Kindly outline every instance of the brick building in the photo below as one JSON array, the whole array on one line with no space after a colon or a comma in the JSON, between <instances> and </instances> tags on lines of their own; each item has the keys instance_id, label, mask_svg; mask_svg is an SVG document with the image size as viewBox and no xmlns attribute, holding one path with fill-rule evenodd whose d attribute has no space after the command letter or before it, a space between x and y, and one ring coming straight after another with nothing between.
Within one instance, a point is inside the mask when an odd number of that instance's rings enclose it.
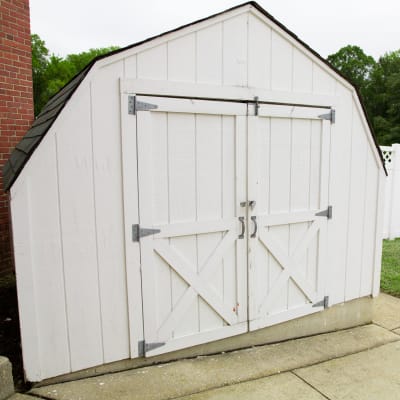
<instances>
[{"instance_id":1,"label":"brick building","mask_svg":"<svg viewBox=\"0 0 400 400\"><path fill-rule=\"evenodd\" d=\"M33 120L33 105L31 57L29 0L0 0L0 171L9 157L11 151L24 135ZM10 229L8 203L8 194L3 191L2 177L0 173L0 274L13 269L11 246Z\"/></svg>"}]
</instances>

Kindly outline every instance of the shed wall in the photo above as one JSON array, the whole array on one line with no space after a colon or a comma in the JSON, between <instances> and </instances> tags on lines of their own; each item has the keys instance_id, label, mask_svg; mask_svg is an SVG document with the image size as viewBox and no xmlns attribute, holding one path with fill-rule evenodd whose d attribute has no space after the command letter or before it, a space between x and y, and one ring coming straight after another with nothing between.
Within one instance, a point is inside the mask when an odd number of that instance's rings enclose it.
<instances>
[{"instance_id":1,"label":"shed wall","mask_svg":"<svg viewBox=\"0 0 400 400\"><path fill-rule=\"evenodd\" d=\"M248 87L266 91L270 97L292 94L304 95L305 103L314 95L330 96L337 111L337 122L332 126L330 164L329 194L334 216L328 225L329 243L329 277L326 290L332 304L372 294L377 254L377 186L383 172L354 92L342 80L279 28L255 11L246 12L247 8L229 13L176 32L98 62L80 86L27 164L11 190L15 242L25 364L28 379L34 381L77 370L130 357L136 350L130 349L127 302L125 251L123 182L121 137L120 83L120 79L147 79L156 81L207 84L217 92L221 86ZM30 228L25 231L25 220Z\"/></svg>"},{"instance_id":2,"label":"shed wall","mask_svg":"<svg viewBox=\"0 0 400 400\"><path fill-rule=\"evenodd\" d=\"M327 289L332 305L372 293L375 247L373 239L376 226L377 190L378 180L382 178L378 171L382 169L360 106L354 90L318 60L306 52L296 43L288 39L286 34L258 14L245 13L170 40L162 44L142 51L130 50L131 55L124 58L124 79L145 79L232 86L244 86L267 90L277 94L286 93L309 94L332 96L337 115L331 139L330 203L334 206L335 217L329 225L331 276ZM106 59L104 68L110 68L113 63ZM365 232L365 238L359 234L360 230Z\"/></svg>"},{"instance_id":3,"label":"shed wall","mask_svg":"<svg viewBox=\"0 0 400 400\"><path fill-rule=\"evenodd\" d=\"M109 125L102 119L108 116L101 112L101 98L113 99L112 91L107 92L106 97L96 83L107 81L101 72L94 80L83 83L30 160L11 190L11 196L21 322L22 326L24 359L32 362L24 363L28 379L34 381L48 377L130 357L125 275L120 143L120 135L109 135ZM114 98L115 107L119 108L119 94L116 90ZM95 111L92 111L94 93L97 97ZM111 124L116 119L108 118Z\"/></svg>"}]
</instances>

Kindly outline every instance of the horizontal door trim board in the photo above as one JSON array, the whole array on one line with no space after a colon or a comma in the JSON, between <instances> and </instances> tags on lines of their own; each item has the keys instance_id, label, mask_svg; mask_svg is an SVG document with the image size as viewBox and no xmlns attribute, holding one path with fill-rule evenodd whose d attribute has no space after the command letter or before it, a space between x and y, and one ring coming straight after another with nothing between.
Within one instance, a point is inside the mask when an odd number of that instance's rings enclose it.
<instances>
[{"instance_id":1,"label":"horizontal door trim board","mask_svg":"<svg viewBox=\"0 0 400 400\"><path fill-rule=\"evenodd\" d=\"M217 330L207 331L192 335L186 336L179 338L171 340L164 345L148 351L146 353L146 357L150 357L170 352L177 350L184 350L185 348L193 346L193 341L198 345L205 343L207 343L221 339L229 338L243 333L248 333L248 325L247 321L231 326L225 326Z\"/></svg>"},{"instance_id":2,"label":"horizontal door trim board","mask_svg":"<svg viewBox=\"0 0 400 400\"><path fill-rule=\"evenodd\" d=\"M209 100L246 102L253 103L256 96L258 99L259 103L267 103L281 105L295 105L309 107L319 107L326 108L335 107L340 100L339 96L318 95L310 93L294 93L273 91L247 87L227 86L222 86L206 84L190 83L137 79L126 79L120 78L120 91L124 94L132 94L159 97L166 96Z\"/></svg>"},{"instance_id":3,"label":"horizontal door trim board","mask_svg":"<svg viewBox=\"0 0 400 400\"><path fill-rule=\"evenodd\" d=\"M249 321L249 328L250 332L267 327L275 325L281 323L286 323L294 320L295 319L315 313L324 310L324 306L318 307L313 307L313 303L310 303L300 307L294 308L285 312L281 312L266 317L253 320Z\"/></svg>"}]
</instances>

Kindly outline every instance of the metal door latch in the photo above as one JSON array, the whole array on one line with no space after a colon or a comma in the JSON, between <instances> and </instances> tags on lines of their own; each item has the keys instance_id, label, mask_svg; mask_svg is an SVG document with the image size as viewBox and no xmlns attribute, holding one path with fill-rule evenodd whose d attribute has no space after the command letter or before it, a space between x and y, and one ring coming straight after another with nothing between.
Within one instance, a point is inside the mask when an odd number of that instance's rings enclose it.
<instances>
[{"instance_id":1,"label":"metal door latch","mask_svg":"<svg viewBox=\"0 0 400 400\"><path fill-rule=\"evenodd\" d=\"M246 207L248 205L251 209L255 209L254 208L256 204L256 201L254 200L250 200L252 201L245 201L240 203L241 208L242 207Z\"/></svg>"}]
</instances>

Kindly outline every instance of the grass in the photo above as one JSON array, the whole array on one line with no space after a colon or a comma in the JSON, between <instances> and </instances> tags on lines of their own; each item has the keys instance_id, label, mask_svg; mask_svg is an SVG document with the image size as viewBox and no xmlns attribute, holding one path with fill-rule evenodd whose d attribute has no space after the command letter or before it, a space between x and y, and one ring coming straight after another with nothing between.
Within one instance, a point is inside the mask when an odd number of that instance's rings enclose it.
<instances>
[{"instance_id":1,"label":"grass","mask_svg":"<svg viewBox=\"0 0 400 400\"><path fill-rule=\"evenodd\" d=\"M389 294L400 298L400 238L393 240L383 240L382 264L381 285L382 291Z\"/></svg>"}]
</instances>

